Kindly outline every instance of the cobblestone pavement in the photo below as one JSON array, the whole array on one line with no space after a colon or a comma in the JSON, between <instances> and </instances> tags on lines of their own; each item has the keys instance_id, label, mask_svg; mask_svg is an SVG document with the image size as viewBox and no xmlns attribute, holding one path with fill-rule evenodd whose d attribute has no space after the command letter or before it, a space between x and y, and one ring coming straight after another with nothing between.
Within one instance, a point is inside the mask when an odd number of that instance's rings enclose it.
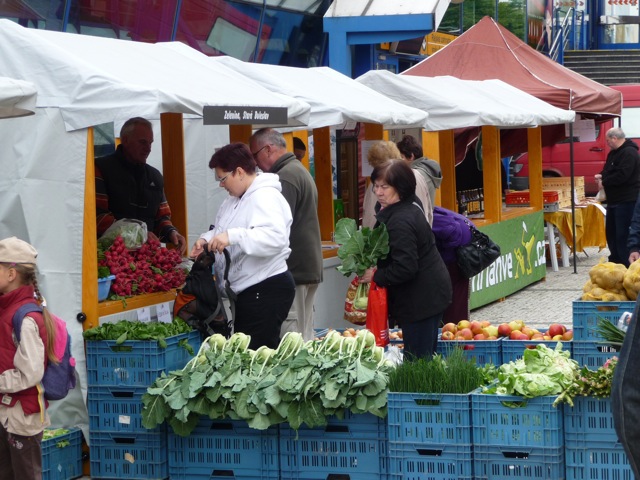
<instances>
[{"instance_id":1,"label":"cobblestone pavement","mask_svg":"<svg viewBox=\"0 0 640 480\"><path fill-rule=\"evenodd\" d=\"M572 255L569 268L560 266L558 272L553 272L549 262L547 266L547 277L501 300L476 309L471 312L471 320L488 320L495 325L521 318L528 325L535 328L544 328L553 323L561 323L568 327L572 325L573 313L571 304L581 296L583 286L589 278L588 272L590 268L599 262L602 257L607 258L609 254L608 249L600 250L596 247L587 247L584 253L577 253L576 269L577 273L574 272Z\"/></svg>"}]
</instances>

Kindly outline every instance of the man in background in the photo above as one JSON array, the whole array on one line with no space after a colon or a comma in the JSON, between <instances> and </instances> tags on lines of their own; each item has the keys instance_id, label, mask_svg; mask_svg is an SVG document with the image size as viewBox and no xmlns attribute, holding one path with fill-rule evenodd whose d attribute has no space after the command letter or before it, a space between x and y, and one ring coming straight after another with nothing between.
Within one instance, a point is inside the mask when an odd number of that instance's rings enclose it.
<instances>
[{"instance_id":1,"label":"man in background","mask_svg":"<svg viewBox=\"0 0 640 480\"><path fill-rule=\"evenodd\" d=\"M134 117L125 122L120 132L121 143L113 154L96 159L95 165L97 232L99 237L117 220L125 218L137 219L146 223L149 238L157 237L161 242L172 243L182 254L186 250L186 240L171 223L171 212L164 193L164 180L162 174L155 168L146 163L154 140L152 125L148 120L140 117Z\"/></svg>"},{"instance_id":2,"label":"man in background","mask_svg":"<svg viewBox=\"0 0 640 480\"><path fill-rule=\"evenodd\" d=\"M281 329L282 336L289 331L301 332L305 341L314 339L313 320L314 298L323 273L322 252L319 221L317 212L318 206L318 192L314 181L310 174L294 154L287 151L286 142L282 134L270 128L259 129L252 135L249 144L253 156L262 171L278 174L282 187L282 193L289 204L293 218L290 235L290 243L291 253L287 261L288 267L294 278L296 285L296 292L292 308Z\"/></svg>"},{"instance_id":3,"label":"man in background","mask_svg":"<svg viewBox=\"0 0 640 480\"><path fill-rule=\"evenodd\" d=\"M293 141L293 152L296 158L301 162L306 154L306 146L303 141L299 138L294 136Z\"/></svg>"},{"instance_id":4,"label":"man in background","mask_svg":"<svg viewBox=\"0 0 640 480\"><path fill-rule=\"evenodd\" d=\"M609 261L629 266L629 250L627 244L629 230L635 206L640 190L640 157L637 144L629 139L626 139L623 130L619 128L612 128L607 131L606 142L610 149L600 179L596 178L596 182L601 182L606 196L606 220L605 227L607 243L610 252Z\"/></svg>"}]
</instances>

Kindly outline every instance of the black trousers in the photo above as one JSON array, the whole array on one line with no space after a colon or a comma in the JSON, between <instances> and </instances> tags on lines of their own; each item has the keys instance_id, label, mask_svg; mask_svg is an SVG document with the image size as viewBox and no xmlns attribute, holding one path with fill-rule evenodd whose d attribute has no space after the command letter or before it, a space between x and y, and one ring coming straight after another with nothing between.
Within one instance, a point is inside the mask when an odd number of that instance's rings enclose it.
<instances>
[{"instance_id":1,"label":"black trousers","mask_svg":"<svg viewBox=\"0 0 640 480\"><path fill-rule=\"evenodd\" d=\"M248 288L239 294L235 302L235 308L234 331L244 333L252 337L249 348L254 349L264 345L275 349L279 345L281 325L287 317L295 295L295 284L291 272L287 272L270 277L259 283Z\"/></svg>"}]
</instances>

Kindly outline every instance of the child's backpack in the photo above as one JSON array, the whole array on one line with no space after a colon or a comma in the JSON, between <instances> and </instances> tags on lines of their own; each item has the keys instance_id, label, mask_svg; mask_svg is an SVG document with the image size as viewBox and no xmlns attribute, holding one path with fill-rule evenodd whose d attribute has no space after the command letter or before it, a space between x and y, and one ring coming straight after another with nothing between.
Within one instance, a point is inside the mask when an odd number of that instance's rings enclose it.
<instances>
[{"instance_id":1,"label":"child's backpack","mask_svg":"<svg viewBox=\"0 0 640 480\"><path fill-rule=\"evenodd\" d=\"M214 254L205 250L196 259L185 281L185 286L178 293L174 305L173 315L182 319L193 328L199 331L204 338L217 333L229 338L232 330L232 321L228 319L222 300L222 292L214 277L212 269L214 261ZM224 250L226 262L225 274L226 292L232 302L234 295L230 288L227 280L230 263L230 257L226 249Z\"/></svg>"},{"instance_id":2,"label":"child's backpack","mask_svg":"<svg viewBox=\"0 0 640 480\"><path fill-rule=\"evenodd\" d=\"M44 389L44 397L48 400L59 400L66 397L69 390L75 388L76 383L75 370L76 362L71 353L71 337L67 330L65 321L49 312L55 326L56 334L56 340L54 346L54 354L60 361L57 365L48 360L43 377L41 382ZM25 316L33 312L37 312L42 313L42 308L38 305L34 303L29 303L20 307L13 316L13 329L17 340L19 343L22 323Z\"/></svg>"}]
</instances>

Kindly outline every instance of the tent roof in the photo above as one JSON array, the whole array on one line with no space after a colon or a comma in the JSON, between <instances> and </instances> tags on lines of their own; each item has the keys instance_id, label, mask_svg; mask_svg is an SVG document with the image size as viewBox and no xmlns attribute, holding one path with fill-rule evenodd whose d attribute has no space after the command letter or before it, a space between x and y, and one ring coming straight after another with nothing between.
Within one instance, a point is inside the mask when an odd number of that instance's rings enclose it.
<instances>
[{"instance_id":1,"label":"tent roof","mask_svg":"<svg viewBox=\"0 0 640 480\"><path fill-rule=\"evenodd\" d=\"M244 62L231 57L207 57L206 61L224 65L252 79L271 91L287 94L310 104L311 110L308 129L345 124L349 121L365 122L381 124L388 128L407 127L426 127L428 113L401 102L396 101L328 67L300 68L250 63Z\"/></svg>"},{"instance_id":2,"label":"tent roof","mask_svg":"<svg viewBox=\"0 0 640 480\"><path fill-rule=\"evenodd\" d=\"M372 70L357 78L356 80L400 102L429 112L427 130L435 131L489 125L500 127L512 128L569 123L575 120L575 112L557 108L499 80L470 81L448 76L434 77L421 77L397 75L385 70Z\"/></svg>"},{"instance_id":3,"label":"tent roof","mask_svg":"<svg viewBox=\"0 0 640 480\"><path fill-rule=\"evenodd\" d=\"M451 43L431 56L402 73L406 75L431 77L449 75L462 79L471 80L499 79L557 107L575 111L579 113L606 117L619 116L622 108L622 98L620 93L568 69L533 49L490 17L485 17L475 25Z\"/></svg>"},{"instance_id":4,"label":"tent roof","mask_svg":"<svg viewBox=\"0 0 640 480\"><path fill-rule=\"evenodd\" d=\"M38 90L37 107L59 107L68 131L114 121L118 122L134 116L153 118L164 112L202 115L204 106L288 107L289 125L302 125L308 122L309 105L290 97L270 92L249 79L221 66L215 70L161 46L152 44L24 28L8 20L0 20L0 71L7 75L34 82Z\"/></svg>"},{"instance_id":5,"label":"tent roof","mask_svg":"<svg viewBox=\"0 0 640 480\"><path fill-rule=\"evenodd\" d=\"M5 77L0 77L0 118L20 117L34 114L35 110L37 95L35 85L29 82L14 79Z\"/></svg>"}]
</instances>

